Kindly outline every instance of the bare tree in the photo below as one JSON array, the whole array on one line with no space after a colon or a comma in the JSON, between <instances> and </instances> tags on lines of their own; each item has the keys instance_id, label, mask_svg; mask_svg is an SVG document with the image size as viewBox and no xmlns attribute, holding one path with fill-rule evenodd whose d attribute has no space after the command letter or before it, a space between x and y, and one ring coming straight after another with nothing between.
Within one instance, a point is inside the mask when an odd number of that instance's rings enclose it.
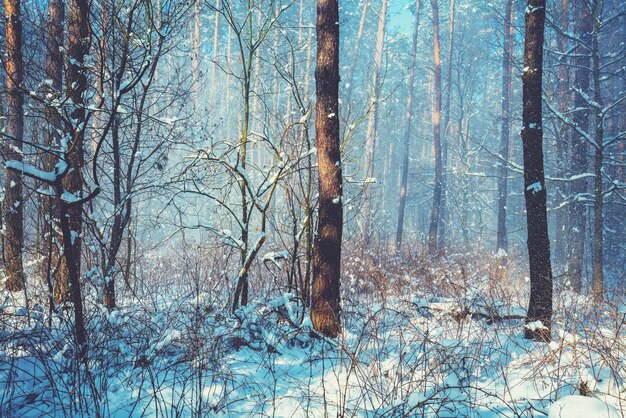
<instances>
[{"instance_id":1,"label":"bare tree","mask_svg":"<svg viewBox=\"0 0 626 418\"><path fill-rule=\"evenodd\" d=\"M312 291L311 320L316 330L330 337L336 337L341 332L340 317L340 270L343 221L342 198L342 173L339 134L339 105L338 101L339 75L339 6L337 0L317 0L317 62L315 74L317 103L316 108L316 130L318 157L319 195L318 227L314 247L314 269Z\"/></svg>"},{"instance_id":2,"label":"bare tree","mask_svg":"<svg viewBox=\"0 0 626 418\"><path fill-rule=\"evenodd\" d=\"M512 43L514 32L514 15L513 0L506 0L504 20L504 28L503 35L504 39L503 48L501 100L501 127L500 156L503 160L508 161L509 155L510 129L510 101L512 85L512 56L513 52ZM508 251L508 242L506 220L507 220L508 172L505 162L501 160L498 167L498 203L497 236L496 251Z\"/></svg>"},{"instance_id":3,"label":"bare tree","mask_svg":"<svg viewBox=\"0 0 626 418\"><path fill-rule=\"evenodd\" d=\"M367 189L365 195L365 232L364 237L366 244L370 241L372 232L373 206L372 202L373 194L369 184L375 176L374 163L375 165L376 155L375 151L378 145L379 105L380 90L381 88L382 66L387 16L388 0L382 0L382 6L379 18L376 41L376 49L372 85L371 108L368 117L368 121L366 135L365 155L366 165L366 179L364 183Z\"/></svg>"},{"instance_id":4,"label":"bare tree","mask_svg":"<svg viewBox=\"0 0 626 418\"><path fill-rule=\"evenodd\" d=\"M547 193L545 183L544 170L542 110L543 49L545 17L545 0L529 0L525 16L526 26L524 56L524 67L522 76L523 86L523 126L521 134L523 143L524 177L528 238L527 243L529 258L531 289L525 331L525 338L549 342L552 311L552 272L550 256L550 243L548 233L546 201Z\"/></svg>"},{"instance_id":5,"label":"bare tree","mask_svg":"<svg viewBox=\"0 0 626 418\"><path fill-rule=\"evenodd\" d=\"M579 292L582 288L582 282L585 247L585 239L587 228L587 214L586 203L583 197L588 190L587 179L583 178L571 183L570 190L573 200L569 207L569 220L570 224L567 272L574 290ZM591 58L588 49L591 44L591 33L593 29L593 19L587 0L580 2L577 7L581 15L576 18L576 30L582 42L577 48L575 79L575 89L588 93L590 85L590 70ZM578 130L574 130L571 137L571 158L570 162L571 174L583 174L587 172L588 160L588 143ZM576 110L572 116L575 122L583 131L589 132L590 120L589 110L584 99L580 94L576 94L574 100Z\"/></svg>"},{"instance_id":6,"label":"bare tree","mask_svg":"<svg viewBox=\"0 0 626 418\"><path fill-rule=\"evenodd\" d=\"M455 39L455 10L456 4L455 0L450 0L449 11L449 20L448 37L449 43L448 47L445 92L445 105L443 108L442 122L443 132L442 155L442 176L441 180L442 188L440 222L438 239L440 248L444 248L445 246L447 224L449 220L449 212L447 206L448 180L448 150L450 146L451 139L450 118L450 112L452 100L452 67Z\"/></svg>"},{"instance_id":7,"label":"bare tree","mask_svg":"<svg viewBox=\"0 0 626 418\"><path fill-rule=\"evenodd\" d=\"M413 121L413 100L414 90L415 72L417 53L417 47L419 24L419 19L421 0L415 0L415 16L414 29L412 43L412 53L408 84L408 95L406 109L406 123L401 166L401 177L396 239L396 251L400 250L403 236L404 218L408 182L409 160L409 147L412 135Z\"/></svg>"},{"instance_id":8,"label":"bare tree","mask_svg":"<svg viewBox=\"0 0 626 418\"><path fill-rule=\"evenodd\" d=\"M439 11L438 0L431 0L432 11L433 15L433 53L434 75L434 97L432 118L433 126L433 144L435 164L434 175L433 200L429 232L429 253L432 254L436 253L438 249L438 242L437 237L440 219L442 192L442 177L443 173L442 162L441 131L442 96L441 89L441 57L439 27Z\"/></svg>"}]
</instances>

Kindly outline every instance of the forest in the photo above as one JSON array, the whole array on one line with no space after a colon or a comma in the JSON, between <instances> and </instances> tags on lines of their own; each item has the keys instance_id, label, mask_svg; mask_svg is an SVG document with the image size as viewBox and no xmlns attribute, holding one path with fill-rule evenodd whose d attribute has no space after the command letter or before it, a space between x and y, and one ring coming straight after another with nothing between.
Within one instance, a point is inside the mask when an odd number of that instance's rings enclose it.
<instances>
[{"instance_id":1,"label":"forest","mask_svg":"<svg viewBox=\"0 0 626 418\"><path fill-rule=\"evenodd\" d=\"M626 417L626 0L20 0L3 0L0 29L0 417L608 417Z\"/></svg>"}]
</instances>

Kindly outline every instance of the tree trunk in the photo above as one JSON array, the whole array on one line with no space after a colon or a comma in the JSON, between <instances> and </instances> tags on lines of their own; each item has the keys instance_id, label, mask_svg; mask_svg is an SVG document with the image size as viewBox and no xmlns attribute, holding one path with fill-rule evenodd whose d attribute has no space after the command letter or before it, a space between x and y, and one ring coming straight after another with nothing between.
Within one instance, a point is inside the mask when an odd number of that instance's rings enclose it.
<instances>
[{"instance_id":1,"label":"tree trunk","mask_svg":"<svg viewBox=\"0 0 626 418\"><path fill-rule=\"evenodd\" d=\"M336 337L340 332L340 269L343 220L342 201L342 173L340 153L338 88L339 83L339 11L338 0L317 0L317 61L315 74L317 102L316 109L316 133L318 157L319 192L318 227L314 245L314 264L312 293L311 320L314 328L319 332L330 337Z\"/></svg>"},{"instance_id":2,"label":"tree trunk","mask_svg":"<svg viewBox=\"0 0 626 418\"><path fill-rule=\"evenodd\" d=\"M364 237L366 245L370 242L372 232L373 206L372 202L373 194L369 179L373 179L375 174L374 168L375 152L377 145L377 135L379 118L378 113L379 108L378 104L380 89L382 70L382 65L388 0L382 0L382 7L378 26L377 35L374 70L372 84L372 107L369 114L366 135L366 171L364 213L365 211L365 224Z\"/></svg>"},{"instance_id":3,"label":"tree trunk","mask_svg":"<svg viewBox=\"0 0 626 418\"><path fill-rule=\"evenodd\" d=\"M566 55L568 52L568 40L566 36L559 34L557 39L559 52L563 54L559 59L558 76L558 83L557 98L559 111L564 114L571 103L569 67L570 63L566 62ZM562 270L566 267L567 253L567 240L565 236L567 233L567 208L556 210L555 217L555 227L556 233L554 237L555 241L555 249L554 249L556 264L555 268ZM556 141L557 163L557 177L561 178L566 177L567 173L568 148L571 132L567 124L561 122L559 134L560 138ZM561 11L560 28L563 32L568 33L570 29L569 24L570 15L569 10L569 0L561 0ZM567 197L567 185L557 184L555 186L556 207L558 207Z\"/></svg>"},{"instance_id":4,"label":"tree trunk","mask_svg":"<svg viewBox=\"0 0 626 418\"><path fill-rule=\"evenodd\" d=\"M403 235L404 218L408 181L409 159L409 149L412 132L413 101L417 47L419 24L420 0L416 0L415 5L416 3L414 30L412 42L412 53L411 64L409 73L408 88L408 94L406 112L406 124L402 158L400 171L401 175L399 203L396 238L396 251L400 252Z\"/></svg>"},{"instance_id":5,"label":"tree trunk","mask_svg":"<svg viewBox=\"0 0 626 418\"><path fill-rule=\"evenodd\" d=\"M66 159L71 169L63 180L63 188L79 197L82 193L83 181L81 171L84 164L84 142L86 115L83 97L87 86L87 79L84 67L85 57L89 52L90 38L88 18L89 14L89 2L85 0L71 0L69 6L68 31L68 50L67 81L68 95L74 105L71 114L72 123ZM82 204L75 204L70 207L61 202L61 223L63 235L64 255L66 259L69 276L70 293L74 308L76 338L81 356L86 353L86 336L84 328L80 283L81 261ZM57 200L60 201L60 191L57 191Z\"/></svg>"},{"instance_id":6,"label":"tree trunk","mask_svg":"<svg viewBox=\"0 0 626 418\"><path fill-rule=\"evenodd\" d=\"M432 254L436 253L438 249L437 235L439 226L440 218L442 187L442 160L441 137L441 118L442 104L441 81L441 60L439 30L438 0L431 0L431 4L433 12L433 45L434 77L434 104L432 117L433 129L433 146L435 162L435 172L434 179L433 200L429 232L429 253Z\"/></svg>"},{"instance_id":7,"label":"tree trunk","mask_svg":"<svg viewBox=\"0 0 626 418\"><path fill-rule=\"evenodd\" d=\"M501 100L501 110L502 114L501 129L500 156L503 160L498 163L498 200L497 237L496 252L503 251L508 253L508 243L506 222L507 214L508 181L507 179L508 171L506 162L509 158L510 126L510 100L512 85L512 41L514 34L514 15L513 0L506 0L506 7L504 21L504 39L502 75Z\"/></svg>"},{"instance_id":8,"label":"tree trunk","mask_svg":"<svg viewBox=\"0 0 626 418\"><path fill-rule=\"evenodd\" d=\"M22 28L20 4L20 0L5 0L6 32L6 59L5 64L7 96L7 122L5 132L10 138L5 141L4 154L6 160L22 161L22 145L24 126L24 115L23 111L24 99L22 88L23 77L22 48ZM5 254L4 253L6 272L8 277L5 283L5 288L10 291L22 291L25 286L22 258L24 241L23 232L23 211L22 180L19 172L7 169L4 200Z\"/></svg>"},{"instance_id":9,"label":"tree trunk","mask_svg":"<svg viewBox=\"0 0 626 418\"><path fill-rule=\"evenodd\" d=\"M580 179L572 182L570 191L573 199L569 208L570 231L567 272L574 290L579 292L582 288L582 283L584 256L584 243L587 227L587 221L585 201L582 197L588 191L586 179ZM585 93L589 93L590 81L590 53L588 49L591 44L591 33L593 29L593 17L585 0L577 8L582 15L577 17L578 27L577 34L582 39L585 46L579 46L576 51L576 88ZM573 132L571 150L571 175L587 173L588 168L588 145L585 139L578 132ZM574 103L576 110L573 116L573 120L584 132L590 132L588 102L576 92Z\"/></svg>"},{"instance_id":10,"label":"tree trunk","mask_svg":"<svg viewBox=\"0 0 626 418\"><path fill-rule=\"evenodd\" d=\"M524 57L524 68L522 76L523 86L523 126L521 135L523 144L524 177L528 238L527 243L529 258L531 289L525 332L525 338L549 342L552 311L552 273L550 257L550 244L548 232L546 202L547 194L545 184L542 142L543 138L542 121L542 66L545 18L545 0L529 0L525 16L526 26ZM535 322L540 321L542 325Z\"/></svg>"},{"instance_id":11,"label":"tree trunk","mask_svg":"<svg viewBox=\"0 0 626 418\"><path fill-rule=\"evenodd\" d=\"M347 78L346 89L346 105L349 106L351 105L350 100L351 102L352 85L356 68L357 67L359 51L362 38L370 0L364 0L363 6L356 40L354 50L352 64L349 68L349 74Z\"/></svg>"},{"instance_id":12,"label":"tree trunk","mask_svg":"<svg viewBox=\"0 0 626 418\"><path fill-rule=\"evenodd\" d=\"M193 37L192 42L193 46L192 55L192 83L193 105L194 111L198 111L199 89L199 61L200 39L200 0L194 0L194 14Z\"/></svg>"},{"instance_id":13,"label":"tree trunk","mask_svg":"<svg viewBox=\"0 0 626 418\"><path fill-rule=\"evenodd\" d=\"M50 0L48 6L47 35L46 66L46 79L52 83L46 89L54 97L58 97L62 89L63 63L63 56L60 49L63 45L63 26L65 18L64 4L62 0ZM59 220L54 218L54 211L53 198L44 196L44 205L46 216L46 238L51 270L48 274L53 284L53 297L56 304L70 300L69 290L67 264L65 259L62 255L62 234L59 226L53 227ZM58 147L60 143L60 133L63 127L55 106L47 106L45 111L47 126L45 144L50 147ZM45 169L51 171L59 159L51 153L46 156Z\"/></svg>"},{"instance_id":14,"label":"tree trunk","mask_svg":"<svg viewBox=\"0 0 626 418\"><path fill-rule=\"evenodd\" d=\"M592 66L594 86L594 101L597 107L595 107L595 139L596 145L595 149L594 170L594 222L593 237L594 245L592 275L592 289L595 302L602 302L604 296L603 267L603 189L602 191L604 140L604 116L601 109L605 108L601 93L600 76L601 78L600 67L599 46L598 41L599 23L598 19L594 19L594 28L592 36L591 50ZM599 11L599 4L598 0L592 1L593 9L593 15L598 17Z\"/></svg>"},{"instance_id":15,"label":"tree trunk","mask_svg":"<svg viewBox=\"0 0 626 418\"><path fill-rule=\"evenodd\" d=\"M450 0L449 37L449 44L447 62L448 62L446 78L446 104L443 109L443 125L442 162L442 177L441 182L442 186L441 209L440 217L439 246L441 248L445 248L446 230L449 219L449 213L447 208L448 166L448 151L450 140L450 116L451 98L452 76L452 64L454 48L455 3L455 0Z\"/></svg>"}]
</instances>

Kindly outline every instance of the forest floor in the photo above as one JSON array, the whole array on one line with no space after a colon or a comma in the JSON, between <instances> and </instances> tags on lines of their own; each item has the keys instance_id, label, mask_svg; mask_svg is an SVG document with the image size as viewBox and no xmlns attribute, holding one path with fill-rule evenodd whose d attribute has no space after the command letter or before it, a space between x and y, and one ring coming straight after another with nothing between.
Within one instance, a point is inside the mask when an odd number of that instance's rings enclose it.
<instances>
[{"instance_id":1,"label":"forest floor","mask_svg":"<svg viewBox=\"0 0 626 418\"><path fill-rule=\"evenodd\" d=\"M448 263L445 268L421 266L421 279L410 275L409 269L372 264L356 257L344 268L343 333L338 340L327 340L314 333L295 295L288 293L254 301L231 315L214 289L166 284L147 286L141 295L127 295L118 309L111 312L93 303L88 311L89 346L89 371L76 364L68 311L50 316L39 304L26 308L23 301L12 299L5 294L0 316L0 417L82 416L87 417L187 417L198 416L325 417L462 417L622 417L626 416L626 309L623 303L592 304L589 298L562 290L556 291L553 340L548 344L523 340L526 286L515 285L518 273L507 274L507 279L495 280L482 269L468 275L460 264Z\"/></svg>"}]
</instances>

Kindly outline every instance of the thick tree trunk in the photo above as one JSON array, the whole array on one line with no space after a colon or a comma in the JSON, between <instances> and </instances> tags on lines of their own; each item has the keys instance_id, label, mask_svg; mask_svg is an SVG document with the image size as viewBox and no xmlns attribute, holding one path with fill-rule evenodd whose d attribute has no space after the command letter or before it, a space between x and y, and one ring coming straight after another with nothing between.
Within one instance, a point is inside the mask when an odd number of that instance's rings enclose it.
<instances>
[{"instance_id":1,"label":"thick tree trunk","mask_svg":"<svg viewBox=\"0 0 626 418\"><path fill-rule=\"evenodd\" d=\"M585 248L584 244L587 228L587 213L585 202L582 196L588 192L587 179L580 179L572 182L570 191L573 199L569 208L569 214L570 229L567 272L574 290L579 292L582 288L582 282ZM590 83L590 52L588 48L591 44L591 33L593 29L593 18L586 1L582 1L577 7L581 14L575 18L578 23L577 35L582 39L585 46L578 47L576 51L576 88L585 93L589 93ZM588 168L588 145L586 139L576 132L572 132L571 159L571 175L587 173ZM590 132L590 127L588 103L579 93L575 93L574 107L577 109L573 116L573 120L584 132Z\"/></svg>"},{"instance_id":2,"label":"thick tree trunk","mask_svg":"<svg viewBox=\"0 0 626 418\"><path fill-rule=\"evenodd\" d=\"M529 0L525 16L526 26L524 57L524 67L522 76L523 86L523 126L521 135L523 144L524 177L528 238L527 243L529 258L531 289L525 332L525 338L549 342L552 311L552 273L550 257L550 244L548 232L546 202L547 191L545 186L544 169L542 115L542 66L545 18L545 0Z\"/></svg>"},{"instance_id":3,"label":"thick tree trunk","mask_svg":"<svg viewBox=\"0 0 626 418\"><path fill-rule=\"evenodd\" d=\"M5 0L6 59L5 63L7 95L7 122L5 132L10 138L4 141L4 155L7 160L22 161L22 145L24 126L24 115L23 111L24 99L22 88L23 77L21 8L19 0ZM5 234L4 233L5 247L4 258L7 276L5 288L10 291L22 291L25 286L22 258L24 241L23 230L23 207L22 184L21 176L17 171L7 170L6 175L5 192L3 206Z\"/></svg>"},{"instance_id":4,"label":"thick tree trunk","mask_svg":"<svg viewBox=\"0 0 626 418\"><path fill-rule=\"evenodd\" d=\"M439 29L438 0L431 0L431 4L433 13L433 46L434 80L434 98L432 118L433 128L433 147L435 162L433 193L433 200L429 232L429 253L434 254L438 251L438 245L437 236L440 219L442 187L442 158L441 135L441 118L442 104L441 81L441 58Z\"/></svg>"},{"instance_id":5,"label":"thick tree trunk","mask_svg":"<svg viewBox=\"0 0 626 418\"><path fill-rule=\"evenodd\" d=\"M407 105L406 110L406 123L402 157L400 172L401 174L398 216L397 222L396 241L395 247L397 252L400 252L403 236L404 218L408 185L409 157L409 149L412 132L413 114L413 101L417 47L419 24L420 0L416 0L415 5L416 3L414 30L412 42L412 53L411 64L409 72Z\"/></svg>"},{"instance_id":6,"label":"thick tree trunk","mask_svg":"<svg viewBox=\"0 0 626 418\"><path fill-rule=\"evenodd\" d=\"M65 18L64 4L62 0L50 0L48 6L46 64L46 79L51 82L47 89L49 93L56 97L60 95L62 88L63 64L63 55L60 49L63 45L63 26ZM54 211L53 198L44 196L44 205L46 216L46 239L51 269L48 273L53 283L53 295L55 303L60 303L69 300L69 291L67 263L62 254L62 233L58 233L60 226L55 226L59 221L53 217ZM63 129L57 110L54 106L48 106L45 113L47 125L46 134L46 145L52 147L58 147L60 143L60 133ZM49 171L53 169L58 159L53 153L46 156L45 168Z\"/></svg>"},{"instance_id":7,"label":"thick tree trunk","mask_svg":"<svg viewBox=\"0 0 626 418\"><path fill-rule=\"evenodd\" d=\"M506 163L509 157L510 127L510 101L512 82L512 41L514 33L513 23L514 19L514 15L513 0L506 0L506 7L504 21L504 39L502 75L501 100L501 109L502 115L501 128L500 157L504 160L499 162L498 171L498 199L497 238L496 251L501 251L508 252L508 243L506 222L507 214L508 180L507 179L508 171Z\"/></svg>"},{"instance_id":8,"label":"thick tree trunk","mask_svg":"<svg viewBox=\"0 0 626 418\"><path fill-rule=\"evenodd\" d=\"M376 157L375 151L377 146L377 139L379 118L378 111L379 107L378 103L380 91L384 45L388 0L382 0L382 7L377 32L376 48L373 78L372 83L372 107L369 114L366 135L366 178L365 185L366 189L364 206L365 218L365 222L364 237L366 245L370 242L373 226L372 220L374 211L372 202L373 196L372 186L369 180L374 178L375 175L374 164Z\"/></svg>"},{"instance_id":9,"label":"thick tree trunk","mask_svg":"<svg viewBox=\"0 0 626 418\"><path fill-rule=\"evenodd\" d=\"M319 192L318 227L314 245L314 262L312 292L311 319L314 328L326 336L335 337L341 332L340 317L340 268L343 221L342 200L342 171L340 153L338 91L339 81L339 11L338 0L317 0L317 63L315 72L317 101L316 110L316 133L318 157Z\"/></svg>"}]
</instances>

